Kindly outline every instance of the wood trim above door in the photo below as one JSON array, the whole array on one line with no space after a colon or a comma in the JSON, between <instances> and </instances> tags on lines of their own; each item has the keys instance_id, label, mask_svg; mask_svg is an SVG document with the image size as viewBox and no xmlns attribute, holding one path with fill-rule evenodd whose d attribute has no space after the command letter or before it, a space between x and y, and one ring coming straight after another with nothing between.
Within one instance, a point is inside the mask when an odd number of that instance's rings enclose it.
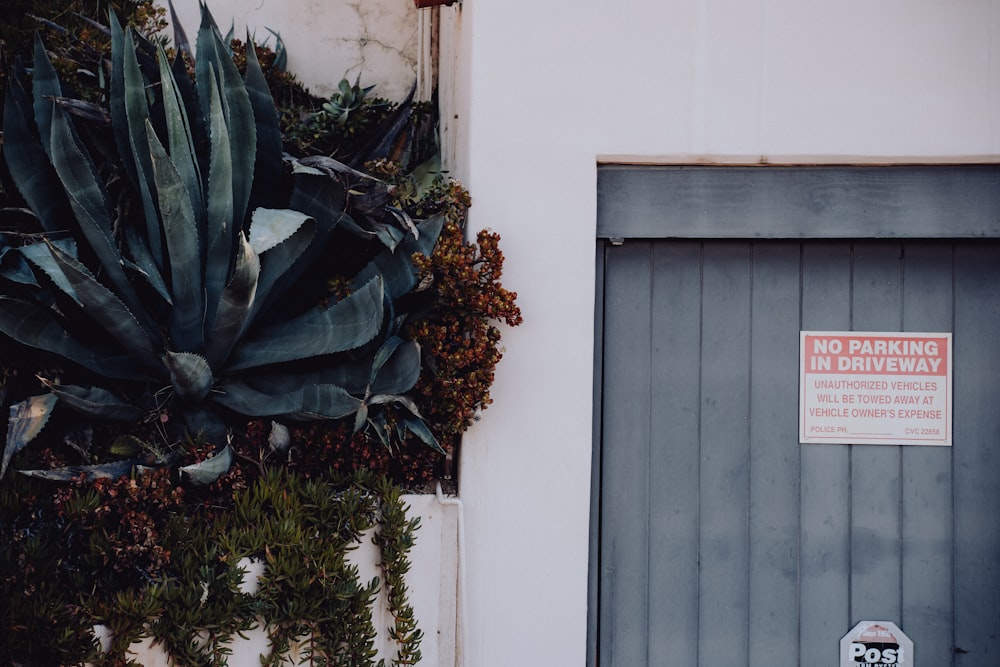
<instances>
[{"instance_id":1,"label":"wood trim above door","mask_svg":"<svg viewBox=\"0 0 1000 667\"><path fill-rule=\"evenodd\" d=\"M819 166L666 166L604 165L598 166L597 235L599 239L634 238L768 239L979 238L1000 238L1000 164L977 165Z\"/></svg>"}]
</instances>

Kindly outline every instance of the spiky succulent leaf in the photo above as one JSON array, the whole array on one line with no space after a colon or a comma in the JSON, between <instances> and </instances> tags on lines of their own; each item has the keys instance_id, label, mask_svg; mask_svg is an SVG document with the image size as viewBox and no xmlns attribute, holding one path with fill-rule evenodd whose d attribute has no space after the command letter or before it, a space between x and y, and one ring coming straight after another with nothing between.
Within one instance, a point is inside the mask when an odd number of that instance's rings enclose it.
<instances>
[{"instance_id":1,"label":"spiky succulent leaf","mask_svg":"<svg viewBox=\"0 0 1000 667\"><path fill-rule=\"evenodd\" d=\"M418 418L407 418L402 421L408 430L418 437L427 446L441 454L446 454L445 450L440 445L433 433L424 421Z\"/></svg>"},{"instance_id":2,"label":"spiky succulent leaf","mask_svg":"<svg viewBox=\"0 0 1000 667\"><path fill-rule=\"evenodd\" d=\"M77 303L82 305L80 300L75 291L52 254L49 244L58 248L71 257L77 257L77 250L75 242L71 239L64 239L26 244L18 249L21 255L46 274L55 284L59 289L70 297Z\"/></svg>"},{"instance_id":3,"label":"spiky succulent leaf","mask_svg":"<svg viewBox=\"0 0 1000 667\"><path fill-rule=\"evenodd\" d=\"M367 403L362 403L355 414L353 430L353 434L357 434L365 427L368 422L368 417L369 409Z\"/></svg>"},{"instance_id":4,"label":"spiky succulent leaf","mask_svg":"<svg viewBox=\"0 0 1000 667\"><path fill-rule=\"evenodd\" d=\"M79 228L87 240L108 278L124 302L135 311L139 311L139 300L124 272L121 256L114 241L111 226L111 214L105 191L89 158L77 142L68 119L62 110L56 109L52 122L52 162L69 198Z\"/></svg>"},{"instance_id":5,"label":"spiky succulent leaf","mask_svg":"<svg viewBox=\"0 0 1000 667\"><path fill-rule=\"evenodd\" d=\"M58 178L41 143L32 135L32 108L19 76L11 74L8 78L8 89L5 97L3 127L3 155L15 185L39 220L44 230L50 234L65 230L70 208Z\"/></svg>"},{"instance_id":6,"label":"spiky succulent leaf","mask_svg":"<svg viewBox=\"0 0 1000 667\"><path fill-rule=\"evenodd\" d=\"M122 45L124 49L123 64L125 117L128 129L128 139L132 157L135 166L137 183L141 197L146 226L145 240L156 265L162 271L164 267L163 245L161 234L159 215L156 205L156 187L149 147L148 129L149 110L146 94L146 83L141 72L136 54L133 31L129 29L124 38Z\"/></svg>"},{"instance_id":7,"label":"spiky succulent leaf","mask_svg":"<svg viewBox=\"0 0 1000 667\"><path fill-rule=\"evenodd\" d=\"M305 255L317 242L317 225L314 219L296 211L284 210L256 209L251 229L251 245L256 241L256 247L267 248L266 252L258 251L261 255L261 268L255 303L247 319L247 324L253 322L259 314L266 311L266 307L274 302L275 290L290 284L291 276L300 274ZM280 229L269 230L266 234L255 234L255 230L263 219L281 223Z\"/></svg>"},{"instance_id":8,"label":"spiky succulent leaf","mask_svg":"<svg viewBox=\"0 0 1000 667\"><path fill-rule=\"evenodd\" d=\"M184 185L200 229L204 224L204 207L201 175L190 122L185 105L182 90L177 81L162 46L158 51L162 94L170 157ZM201 246L201 256L203 257L204 239L199 239Z\"/></svg>"},{"instance_id":9,"label":"spiky succulent leaf","mask_svg":"<svg viewBox=\"0 0 1000 667\"><path fill-rule=\"evenodd\" d=\"M47 154L51 157L51 127L55 105L53 98L62 96L62 89L57 75L50 61L40 36L36 32L34 42L34 54L32 78L33 105L35 119L43 145Z\"/></svg>"},{"instance_id":10,"label":"spiky succulent leaf","mask_svg":"<svg viewBox=\"0 0 1000 667\"><path fill-rule=\"evenodd\" d=\"M202 267L198 226L186 186L175 165L160 143L147 119L146 124L149 151L156 184L156 188L169 261L173 302L170 325L171 342L175 348L187 352L202 349L204 337L204 299L201 276Z\"/></svg>"},{"instance_id":11,"label":"spiky succulent leaf","mask_svg":"<svg viewBox=\"0 0 1000 667\"><path fill-rule=\"evenodd\" d=\"M235 456L230 446L226 445L223 449L210 458L198 463L179 468L182 478L196 486L206 486L215 482L231 468Z\"/></svg>"},{"instance_id":12,"label":"spiky succulent leaf","mask_svg":"<svg viewBox=\"0 0 1000 667\"><path fill-rule=\"evenodd\" d=\"M254 116L257 142L251 205L255 208L260 206L273 208L278 205L273 184L278 183L282 177L282 142L277 111L268 86L260 66L252 40L248 34L247 39L245 85Z\"/></svg>"},{"instance_id":13,"label":"spiky succulent leaf","mask_svg":"<svg viewBox=\"0 0 1000 667\"><path fill-rule=\"evenodd\" d=\"M206 253L205 276L206 300L206 321L210 323L214 320L216 304L227 281L232 252L231 238L233 219L233 168L229 133L226 125L221 101L216 86L208 86L209 106L208 124L210 139L210 159L206 200L207 209L205 235ZM210 71L208 76L214 81L214 73Z\"/></svg>"},{"instance_id":14,"label":"spiky succulent leaf","mask_svg":"<svg viewBox=\"0 0 1000 667\"><path fill-rule=\"evenodd\" d=\"M260 255L284 242L294 234L303 224L312 219L309 215L295 210L287 209L271 209L260 207L253 212L249 237L249 241L255 252Z\"/></svg>"},{"instance_id":15,"label":"spiky succulent leaf","mask_svg":"<svg viewBox=\"0 0 1000 667\"><path fill-rule=\"evenodd\" d=\"M203 5L201 24L197 39L196 81L202 103L210 102L210 95L205 95L207 88L216 88L220 98L225 117L225 123L230 139L230 159L232 167L230 184L233 204L231 221L233 225L232 234L242 229L242 223L247 210L252 185L257 142L253 108L245 85L234 63L228 46L229 42L224 41L211 15ZM214 114L214 110L209 105L208 114Z\"/></svg>"},{"instance_id":16,"label":"spiky succulent leaf","mask_svg":"<svg viewBox=\"0 0 1000 667\"><path fill-rule=\"evenodd\" d=\"M245 383L230 381L221 384L211 396L211 400L239 414L251 417L284 417L297 420L309 420L338 419L354 413L360 408L363 402L339 386L326 384L316 385L303 385L285 392L268 393L256 389Z\"/></svg>"},{"instance_id":17,"label":"spiky succulent leaf","mask_svg":"<svg viewBox=\"0 0 1000 667\"><path fill-rule=\"evenodd\" d=\"M167 352L163 358L163 362L169 372L172 385L177 395L184 400L191 402L200 401L206 397L211 389L214 380L212 370L207 360L203 357L197 354L185 352Z\"/></svg>"},{"instance_id":18,"label":"spiky succulent leaf","mask_svg":"<svg viewBox=\"0 0 1000 667\"><path fill-rule=\"evenodd\" d=\"M0 234L0 276L8 280L25 285L37 286L38 282L20 249L7 245L6 240Z\"/></svg>"},{"instance_id":19,"label":"spiky succulent leaf","mask_svg":"<svg viewBox=\"0 0 1000 667\"><path fill-rule=\"evenodd\" d=\"M81 466L71 466L53 469L41 470L22 470L18 472L29 477L58 482L69 482L82 477L87 481L93 481L97 479L118 479L128 474L139 465L139 461L135 459L101 464Z\"/></svg>"},{"instance_id":20,"label":"spiky succulent leaf","mask_svg":"<svg viewBox=\"0 0 1000 667\"><path fill-rule=\"evenodd\" d=\"M135 405L124 401L109 391L99 387L86 387L71 385L61 385L42 379L42 384L46 387L64 403L76 411L86 415L114 421L135 422L143 417L144 411Z\"/></svg>"},{"instance_id":21,"label":"spiky succulent leaf","mask_svg":"<svg viewBox=\"0 0 1000 667\"><path fill-rule=\"evenodd\" d=\"M321 173L317 175L296 176L288 208L310 216L315 222L315 226L309 238L303 237L304 229L300 229L296 238L279 246L262 261L262 277L255 314L266 311L281 299L311 264L318 260L332 231L343 219L347 196L345 187L340 181Z\"/></svg>"},{"instance_id":22,"label":"spiky succulent leaf","mask_svg":"<svg viewBox=\"0 0 1000 667\"><path fill-rule=\"evenodd\" d=\"M255 301L260 273L260 259L245 236L241 233L237 258L233 276L221 295L213 328L207 339L206 356L211 366L221 368L246 326Z\"/></svg>"},{"instance_id":23,"label":"spiky succulent leaf","mask_svg":"<svg viewBox=\"0 0 1000 667\"><path fill-rule=\"evenodd\" d=\"M125 48L124 44L125 34L113 7L109 4L109 22L111 37L112 69L112 76L110 80L110 88L109 105L112 118L112 126L115 139L122 162L131 181L134 183L138 180L130 146L128 131L128 124L125 105L125 86L124 77L119 74L123 72Z\"/></svg>"},{"instance_id":24,"label":"spiky succulent leaf","mask_svg":"<svg viewBox=\"0 0 1000 667\"><path fill-rule=\"evenodd\" d=\"M143 279L163 300L167 304L172 304L173 300L161 274L147 246L140 236L140 232L133 225L123 225L126 245L134 261L123 258L124 265L131 270L139 274Z\"/></svg>"},{"instance_id":25,"label":"spiky succulent leaf","mask_svg":"<svg viewBox=\"0 0 1000 667\"><path fill-rule=\"evenodd\" d=\"M32 397L10 406L6 441L2 461L0 465L0 479L4 475L11 459L29 443L42 429L48 421L52 411L58 399L54 394L47 394Z\"/></svg>"},{"instance_id":26,"label":"spiky succulent leaf","mask_svg":"<svg viewBox=\"0 0 1000 667\"><path fill-rule=\"evenodd\" d=\"M344 299L328 307L313 309L297 317L259 329L253 336L240 343L235 349L229 366L231 370L251 368L320 356L353 349L370 341L380 331L383 315L383 291L381 278L376 277Z\"/></svg>"},{"instance_id":27,"label":"spiky succulent leaf","mask_svg":"<svg viewBox=\"0 0 1000 667\"><path fill-rule=\"evenodd\" d=\"M418 238L409 237L393 251L385 249L370 262L354 279L355 286L380 274L384 278L386 293L392 301L413 290L417 283L417 276L412 261L413 254L418 253L428 256L433 251L444 223L443 216L436 216L416 223L419 234Z\"/></svg>"},{"instance_id":28,"label":"spiky succulent leaf","mask_svg":"<svg viewBox=\"0 0 1000 667\"><path fill-rule=\"evenodd\" d=\"M421 368L420 345L415 341L404 342L399 337L392 337L377 351L373 364L369 391L373 394L402 394L412 389L418 380Z\"/></svg>"},{"instance_id":29,"label":"spiky succulent leaf","mask_svg":"<svg viewBox=\"0 0 1000 667\"><path fill-rule=\"evenodd\" d=\"M101 349L85 344L72 336L47 309L36 304L0 295L0 332L24 345L56 354L101 376L118 379L135 380L148 379L149 373L136 365L135 360L125 353Z\"/></svg>"},{"instance_id":30,"label":"spiky succulent leaf","mask_svg":"<svg viewBox=\"0 0 1000 667\"><path fill-rule=\"evenodd\" d=\"M81 262L80 262L53 245L49 247L53 258L65 276L85 311L113 338L140 363L149 368L156 368L156 356L153 345L146 331L133 314L112 291L99 282Z\"/></svg>"}]
</instances>

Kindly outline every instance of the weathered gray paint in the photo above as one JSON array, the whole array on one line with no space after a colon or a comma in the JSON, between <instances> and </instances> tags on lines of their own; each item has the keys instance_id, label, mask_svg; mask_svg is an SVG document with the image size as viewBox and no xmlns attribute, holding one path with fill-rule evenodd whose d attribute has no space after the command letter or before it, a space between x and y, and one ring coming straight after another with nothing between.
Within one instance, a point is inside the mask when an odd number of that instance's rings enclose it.
<instances>
[{"instance_id":1,"label":"weathered gray paint","mask_svg":"<svg viewBox=\"0 0 1000 667\"><path fill-rule=\"evenodd\" d=\"M765 666L837 663L838 639L860 619L894 619L916 643L917 665L984 667L1000 664L1000 419L1000 244L992 240L627 240L621 246L598 242L598 386L595 390L596 488L593 614L591 662L601 665ZM798 331L803 330L953 331L955 343L955 444L952 448L797 444ZM950 174L944 200L956 191Z\"/></svg>"},{"instance_id":2,"label":"weathered gray paint","mask_svg":"<svg viewBox=\"0 0 1000 667\"><path fill-rule=\"evenodd\" d=\"M1000 165L864 167L830 166L794 167L641 166L607 165L599 170L597 234L599 238L976 238L1000 236Z\"/></svg>"}]
</instances>

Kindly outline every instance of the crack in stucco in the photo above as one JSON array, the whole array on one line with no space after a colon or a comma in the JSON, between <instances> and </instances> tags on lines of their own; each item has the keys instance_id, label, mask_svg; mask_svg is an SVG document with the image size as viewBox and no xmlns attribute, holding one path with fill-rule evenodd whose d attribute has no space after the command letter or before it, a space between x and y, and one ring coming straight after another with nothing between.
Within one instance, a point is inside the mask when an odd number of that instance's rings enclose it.
<instances>
[{"instance_id":1,"label":"crack in stucco","mask_svg":"<svg viewBox=\"0 0 1000 667\"><path fill-rule=\"evenodd\" d=\"M340 38L339 41L357 46L357 62L347 69L346 75L352 75L363 74L367 69L370 47L373 45L398 58L408 67L412 69L416 69L417 61L415 54L416 50L412 48L408 54L406 48L414 42L417 30L413 27L408 37L399 44L389 43L372 34L369 26L375 22L371 11L366 11L363 0L346 4L357 15L361 33L359 37L349 38Z\"/></svg>"}]
</instances>

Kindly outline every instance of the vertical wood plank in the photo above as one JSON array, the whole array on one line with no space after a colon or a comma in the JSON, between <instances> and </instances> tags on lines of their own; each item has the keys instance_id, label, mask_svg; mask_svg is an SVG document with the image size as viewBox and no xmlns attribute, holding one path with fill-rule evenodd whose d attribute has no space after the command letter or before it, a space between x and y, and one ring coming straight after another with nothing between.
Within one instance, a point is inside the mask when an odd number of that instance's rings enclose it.
<instances>
[{"instance_id":1,"label":"vertical wood plank","mask_svg":"<svg viewBox=\"0 0 1000 667\"><path fill-rule=\"evenodd\" d=\"M849 627L849 538L850 480L849 445L802 445L800 471L801 512L800 517L800 615L799 665L835 665L839 663L839 640ZM811 243L804 245L802 253L802 330L845 330L850 329L851 249L848 244Z\"/></svg>"},{"instance_id":2,"label":"vertical wood plank","mask_svg":"<svg viewBox=\"0 0 1000 667\"><path fill-rule=\"evenodd\" d=\"M799 448L797 437L798 324L800 315L800 244L793 242L754 243L753 250L753 270L750 433L750 569L749 663L751 667L798 664L798 634Z\"/></svg>"},{"instance_id":3,"label":"vertical wood plank","mask_svg":"<svg viewBox=\"0 0 1000 667\"><path fill-rule=\"evenodd\" d=\"M697 665L698 639L698 618L699 360L701 293L701 246L700 242L656 242L653 256L652 345L651 432L652 440L649 463L650 489L649 665Z\"/></svg>"},{"instance_id":4,"label":"vertical wood plank","mask_svg":"<svg viewBox=\"0 0 1000 667\"><path fill-rule=\"evenodd\" d=\"M699 665L737 667L748 664L748 597L749 425L749 318L751 278L748 243L713 243L705 245L703 265L703 294L701 401L700 576Z\"/></svg>"},{"instance_id":5,"label":"vertical wood plank","mask_svg":"<svg viewBox=\"0 0 1000 667\"><path fill-rule=\"evenodd\" d=\"M901 456L900 447L895 445L854 445L851 454L851 624L867 619L885 619L899 623L901 611L901 523L900 511L901 485L900 476ZM869 242L854 244L853 329L857 331L898 331L902 322L902 250L898 243Z\"/></svg>"},{"instance_id":6,"label":"vertical wood plank","mask_svg":"<svg viewBox=\"0 0 1000 667\"><path fill-rule=\"evenodd\" d=\"M953 610L952 595L952 533L953 529L952 480L952 447L908 446L902 448L902 606L900 627L914 642L920 664L948 667L953 664L952 635ZM950 243L909 243L904 246L903 311L903 330L914 332L951 332L953 323L952 274L952 247Z\"/></svg>"},{"instance_id":7,"label":"vertical wood plank","mask_svg":"<svg viewBox=\"0 0 1000 667\"><path fill-rule=\"evenodd\" d=\"M597 241L595 256L595 312L594 351L593 356L594 372L592 431L590 514L588 561L587 622L587 667L597 667L599 658L597 651L600 635L599 613L600 589L600 517L602 408L604 387L603 374L604 352L604 328L605 258L607 242Z\"/></svg>"},{"instance_id":8,"label":"vertical wood plank","mask_svg":"<svg viewBox=\"0 0 1000 667\"><path fill-rule=\"evenodd\" d=\"M603 407L602 468L601 624L600 665L625 667L646 664L647 634L648 548L647 519L649 515L648 494L650 351L650 243L631 241L621 247L608 247L605 304L605 399Z\"/></svg>"},{"instance_id":9,"label":"vertical wood plank","mask_svg":"<svg viewBox=\"0 0 1000 667\"><path fill-rule=\"evenodd\" d=\"M1000 248L995 242L957 243L955 257L955 279L954 388L955 398L953 459L955 512L955 664L961 667L986 667L1000 663L1000 488L1000 412L997 392L1000 376Z\"/></svg>"}]
</instances>

